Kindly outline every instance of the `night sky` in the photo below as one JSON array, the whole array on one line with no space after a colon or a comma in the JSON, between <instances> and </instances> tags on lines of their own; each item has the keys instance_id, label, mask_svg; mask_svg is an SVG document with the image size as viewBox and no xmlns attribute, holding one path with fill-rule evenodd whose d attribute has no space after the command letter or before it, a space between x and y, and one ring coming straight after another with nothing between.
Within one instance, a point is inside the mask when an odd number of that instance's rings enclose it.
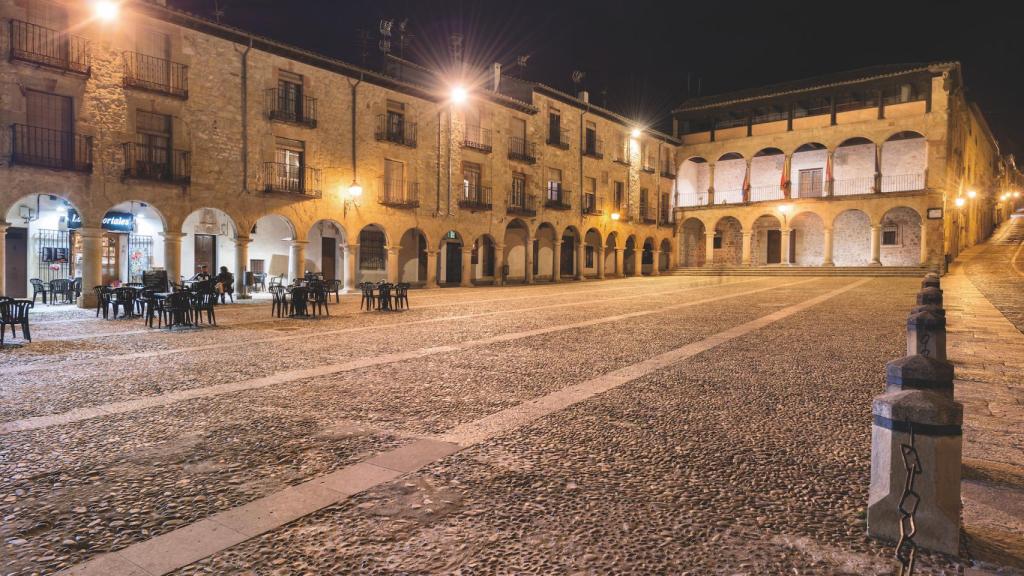
<instances>
[{"instance_id":1,"label":"night sky","mask_svg":"<svg viewBox=\"0 0 1024 576\"><path fill-rule=\"evenodd\" d=\"M879 64L959 60L963 65L969 97L980 105L1004 151L1024 160L1024 115L1020 94L1024 92L1024 16L1009 3L823 2L684 2L679 0L582 2L561 0L488 2L419 0L167 0L170 5L212 18L217 4L223 12L222 22L359 64L361 60L357 29L372 33L370 51L376 51L378 19L408 20L413 37L405 55L424 64L442 63L447 56L447 37L454 32L463 33L465 60L486 66L497 60L508 66L521 54L530 54L527 77L573 93L572 70L584 71L583 87L590 91L591 101L668 130L670 111L689 95L706 95Z\"/></svg>"}]
</instances>

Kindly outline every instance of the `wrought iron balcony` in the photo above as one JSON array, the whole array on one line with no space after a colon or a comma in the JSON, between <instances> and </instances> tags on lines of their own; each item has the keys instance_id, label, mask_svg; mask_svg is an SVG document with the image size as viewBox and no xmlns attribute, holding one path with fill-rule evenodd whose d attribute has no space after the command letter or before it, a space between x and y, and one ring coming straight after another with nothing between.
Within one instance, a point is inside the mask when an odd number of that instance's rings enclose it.
<instances>
[{"instance_id":1,"label":"wrought iron balcony","mask_svg":"<svg viewBox=\"0 0 1024 576\"><path fill-rule=\"evenodd\" d=\"M603 214L603 210L601 209L602 203L600 198L594 194L585 194L583 198L583 205L581 208L583 214L588 215L599 215Z\"/></svg>"},{"instance_id":2,"label":"wrought iron balcony","mask_svg":"<svg viewBox=\"0 0 1024 576\"><path fill-rule=\"evenodd\" d=\"M492 138L491 131L477 126L466 126L463 147L477 150L489 154L492 150Z\"/></svg>"},{"instance_id":3,"label":"wrought iron balcony","mask_svg":"<svg viewBox=\"0 0 1024 576\"><path fill-rule=\"evenodd\" d=\"M55 169L85 172L91 172L93 167L92 137L74 133L18 124L11 126L12 134L12 150L11 163Z\"/></svg>"},{"instance_id":4,"label":"wrought iron balcony","mask_svg":"<svg viewBox=\"0 0 1024 576\"><path fill-rule=\"evenodd\" d=\"M885 193L894 192L916 191L925 190L925 172L918 172L907 174L891 175L883 174L881 177L881 192Z\"/></svg>"},{"instance_id":5,"label":"wrought iron balcony","mask_svg":"<svg viewBox=\"0 0 1024 576\"><path fill-rule=\"evenodd\" d=\"M377 116L377 127L375 133L375 138L379 141L386 141L410 147L416 147L417 143L416 132L417 127L415 123L405 121L403 117L393 116L390 117L384 113Z\"/></svg>"},{"instance_id":6,"label":"wrought iron balcony","mask_svg":"<svg viewBox=\"0 0 1024 576\"><path fill-rule=\"evenodd\" d=\"M265 105L268 115L271 120L304 125L314 129L317 124L317 99L309 96L297 96L296 94L274 88L270 88L265 91Z\"/></svg>"},{"instance_id":7,"label":"wrought iron balcony","mask_svg":"<svg viewBox=\"0 0 1024 576\"><path fill-rule=\"evenodd\" d=\"M172 150L130 142L122 144L125 161L123 178L141 179L184 184L190 183L190 151L180 150Z\"/></svg>"},{"instance_id":8,"label":"wrought iron balcony","mask_svg":"<svg viewBox=\"0 0 1024 576\"><path fill-rule=\"evenodd\" d=\"M616 148L613 160L615 162L627 166L631 165L631 162L629 154L628 149L620 149Z\"/></svg>"},{"instance_id":9,"label":"wrought iron balcony","mask_svg":"<svg viewBox=\"0 0 1024 576\"><path fill-rule=\"evenodd\" d=\"M773 185L754 186L749 188L748 197L750 202L754 202L780 200L784 198L784 192L781 184L771 184Z\"/></svg>"},{"instance_id":10,"label":"wrought iron balcony","mask_svg":"<svg viewBox=\"0 0 1024 576\"><path fill-rule=\"evenodd\" d=\"M668 210L664 213L659 215L657 223L659 227L674 227L674 218L673 214L671 210Z\"/></svg>"},{"instance_id":11,"label":"wrought iron balcony","mask_svg":"<svg viewBox=\"0 0 1024 576\"><path fill-rule=\"evenodd\" d=\"M661 173L661 177L669 179L675 179L677 175L675 171L670 167L667 166L662 168Z\"/></svg>"},{"instance_id":12,"label":"wrought iron balcony","mask_svg":"<svg viewBox=\"0 0 1024 576\"><path fill-rule=\"evenodd\" d=\"M584 142L584 146L582 152L583 155L597 159L604 159L603 146L603 141L598 138L588 139Z\"/></svg>"},{"instance_id":13,"label":"wrought iron balcony","mask_svg":"<svg viewBox=\"0 0 1024 576\"><path fill-rule=\"evenodd\" d=\"M521 190L513 190L508 193L507 208L507 213L512 214L531 217L536 217L536 196Z\"/></svg>"},{"instance_id":14,"label":"wrought iron balcony","mask_svg":"<svg viewBox=\"0 0 1024 576\"><path fill-rule=\"evenodd\" d=\"M181 98L188 98L188 66L168 60L135 52L124 52L124 85L130 88L165 94Z\"/></svg>"},{"instance_id":15,"label":"wrought iron balcony","mask_svg":"<svg viewBox=\"0 0 1024 576\"><path fill-rule=\"evenodd\" d=\"M654 161L653 162L651 158L647 158L642 164L641 170L648 173L652 174L656 172L656 165Z\"/></svg>"},{"instance_id":16,"label":"wrought iron balcony","mask_svg":"<svg viewBox=\"0 0 1024 576\"><path fill-rule=\"evenodd\" d=\"M265 162L263 175L264 179L264 191L268 193L282 193L313 197L321 197L321 171L315 168L275 162Z\"/></svg>"},{"instance_id":17,"label":"wrought iron balcony","mask_svg":"<svg viewBox=\"0 0 1024 576\"><path fill-rule=\"evenodd\" d=\"M484 211L492 209L492 196L490 187L479 186L468 184L464 184L461 191L461 195L458 202L459 208L475 211Z\"/></svg>"},{"instance_id":18,"label":"wrought iron balcony","mask_svg":"<svg viewBox=\"0 0 1024 576\"><path fill-rule=\"evenodd\" d=\"M571 205L566 200L571 195L570 191L560 186L555 186L549 185L546 191L545 208L556 210L571 210Z\"/></svg>"},{"instance_id":19,"label":"wrought iron balcony","mask_svg":"<svg viewBox=\"0 0 1024 576\"><path fill-rule=\"evenodd\" d=\"M639 207L639 214L641 222L645 224L655 224L657 221L657 210L656 206L641 204Z\"/></svg>"},{"instance_id":20,"label":"wrought iron balcony","mask_svg":"<svg viewBox=\"0 0 1024 576\"><path fill-rule=\"evenodd\" d=\"M510 137L508 155L509 159L530 164L536 164L536 158L535 145L521 138L515 137Z\"/></svg>"},{"instance_id":21,"label":"wrought iron balcony","mask_svg":"<svg viewBox=\"0 0 1024 576\"><path fill-rule=\"evenodd\" d=\"M568 134L568 130L563 128L555 129L550 127L547 140L547 144L567 151L570 147Z\"/></svg>"},{"instance_id":22,"label":"wrought iron balcony","mask_svg":"<svg viewBox=\"0 0 1024 576\"><path fill-rule=\"evenodd\" d=\"M13 20L9 23L11 27L11 59L40 65L75 74L89 75L90 69L89 41L84 38L23 21Z\"/></svg>"},{"instance_id":23,"label":"wrought iron balcony","mask_svg":"<svg viewBox=\"0 0 1024 576\"><path fill-rule=\"evenodd\" d=\"M410 209L419 207L420 203L418 197L418 183L400 179L388 178L382 178L379 182L379 188L378 203L389 207Z\"/></svg>"},{"instance_id":24,"label":"wrought iron balcony","mask_svg":"<svg viewBox=\"0 0 1024 576\"><path fill-rule=\"evenodd\" d=\"M705 192L697 193L679 194L679 206L687 207L706 206L709 202L709 195Z\"/></svg>"}]
</instances>

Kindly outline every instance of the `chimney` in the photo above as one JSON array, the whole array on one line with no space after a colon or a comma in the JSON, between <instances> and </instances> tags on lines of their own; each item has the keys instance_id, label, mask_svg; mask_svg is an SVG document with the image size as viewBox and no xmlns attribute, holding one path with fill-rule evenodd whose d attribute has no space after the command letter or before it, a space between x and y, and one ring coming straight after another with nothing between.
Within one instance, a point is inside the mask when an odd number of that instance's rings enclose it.
<instances>
[{"instance_id":1,"label":"chimney","mask_svg":"<svg viewBox=\"0 0 1024 576\"><path fill-rule=\"evenodd\" d=\"M584 103L588 103L589 105L589 95L588 91L583 90L585 91L580 91L578 95L578 99Z\"/></svg>"},{"instance_id":2,"label":"chimney","mask_svg":"<svg viewBox=\"0 0 1024 576\"><path fill-rule=\"evenodd\" d=\"M493 64L493 92L499 92L501 77L501 64L497 62Z\"/></svg>"}]
</instances>

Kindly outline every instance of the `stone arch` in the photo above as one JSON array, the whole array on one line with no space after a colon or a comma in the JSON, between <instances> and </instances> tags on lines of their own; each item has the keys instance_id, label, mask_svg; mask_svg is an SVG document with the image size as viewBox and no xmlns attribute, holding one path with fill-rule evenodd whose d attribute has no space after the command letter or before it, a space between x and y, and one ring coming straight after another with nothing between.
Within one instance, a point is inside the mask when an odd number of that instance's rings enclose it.
<instances>
[{"instance_id":1,"label":"stone arch","mask_svg":"<svg viewBox=\"0 0 1024 576\"><path fill-rule=\"evenodd\" d=\"M465 274L468 281L470 270L463 270L463 251L465 244L463 236L457 230L451 229L444 233L439 240L436 276L438 284L442 286L457 286L461 284Z\"/></svg>"},{"instance_id":2,"label":"stone arch","mask_svg":"<svg viewBox=\"0 0 1024 576\"><path fill-rule=\"evenodd\" d=\"M603 240L600 232L597 228L591 227L584 235L584 251L583 274L586 276L597 277L603 273L606 269L601 261L603 246Z\"/></svg>"},{"instance_id":3,"label":"stone arch","mask_svg":"<svg viewBox=\"0 0 1024 576\"><path fill-rule=\"evenodd\" d=\"M647 237L644 241L642 247L643 252L641 256L641 273L644 275L650 275L654 273L657 262L655 256L655 241L653 237Z\"/></svg>"},{"instance_id":4,"label":"stone arch","mask_svg":"<svg viewBox=\"0 0 1024 576\"><path fill-rule=\"evenodd\" d=\"M789 224L791 231L792 258L791 262L795 265L802 266L820 266L824 264L824 219L814 211L806 210L798 213L790 219Z\"/></svg>"},{"instance_id":5,"label":"stone arch","mask_svg":"<svg viewBox=\"0 0 1024 576\"><path fill-rule=\"evenodd\" d=\"M817 142L810 142L801 145L795 149L791 157L789 179L792 198L820 197L825 194L825 183L827 167L828 150L826 146Z\"/></svg>"},{"instance_id":6,"label":"stone arch","mask_svg":"<svg viewBox=\"0 0 1024 576\"><path fill-rule=\"evenodd\" d=\"M712 261L714 264L733 265L740 265L742 257L742 240L743 228L741 222L733 216L724 216L716 222L714 229L715 239Z\"/></svg>"},{"instance_id":7,"label":"stone arch","mask_svg":"<svg viewBox=\"0 0 1024 576\"><path fill-rule=\"evenodd\" d=\"M635 235L629 235L626 240L624 246L623 273L626 276L633 276L638 275L640 271L636 270L636 251L641 248L637 246L637 240Z\"/></svg>"},{"instance_id":8,"label":"stone arch","mask_svg":"<svg viewBox=\"0 0 1024 576\"><path fill-rule=\"evenodd\" d=\"M614 276L622 276L622 272L617 265L617 252L618 232L613 231L608 234L605 239L604 262L604 268L606 275L610 274Z\"/></svg>"},{"instance_id":9,"label":"stone arch","mask_svg":"<svg viewBox=\"0 0 1024 576\"><path fill-rule=\"evenodd\" d=\"M920 213L915 209L905 206L898 206L888 210L881 219L880 261L883 266L918 266L921 262L921 233L922 219Z\"/></svg>"},{"instance_id":10,"label":"stone arch","mask_svg":"<svg viewBox=\"0 0 1024 576\"><path fill-rule=\"evenodd\" d=\"M875 174L877 166L877 145L871 140L864 137L857 136L845 140L838 145L834 151L831 169L833 181L833 196L843 196L873 193L875 185Z\"/></svg>"},{"instance_id":11,"label":"stone arch","mask_svg":"<svg viewBox=\"0 0 1024 576\"><path fill-rule=\"evenodd\" d=\"M781 149L772 147L762 149L755 153L751 160L749 200L753 202L760 201L780 200L784 198L783 185L783 174L785 167L785 154Z\"/></svg>"},{"instance_id":12,"label":"stone arch","mask_svg":"<svg viewBox=\"0 0 1024 576\"><path fill-rule=\"evenodd\" d=\"M265 272L270 277L282 277L286 283L292 279L297 272L302 273L314 263L303 256L303 262L299 263L290 261L295 253L291 246L296 237L294 227L288 218L276 213L271 213L260 217L249 230L249 235L252 241L249 245L250 266L254 272Z\"/></svg>"},{"instance_id":13,"label":"stone arch","mask_svg":"<svg viewBox=\"0 0 1024 576\"><path fill-rule=\"evenodd\" d=\"M472 248L473 252L471 259L471 282L490 282L497 285L501 270L496 270L496 254L497 244L493 236L488 233L483 233L474 240Z\"/></svg>"},{"instance_id":14,"label":"stone arch","mask_svg":"<svg viewBox=\"0 0 1024 576\"><path fill-rule=\"evenodd\" d=\"M193 210L183 221L181 231L186 235L182 240L181 247L180 270L181 276L187 279L195 276L204 264L211 275L222 265L233 267L236 249L235 242L239 232L235 221L229 214L217 208L204 207ZM177 277L169 279L173 281L178 281Z\"/></svg>"},{"instance_id":15,"label":"stone arch","mask_svg":"<svg viewBox=\"0 0 1024 576\"><path fill-rule=\"evenodd\" d=\"M870 263L871 220L865 212L857 209L849 209L837 214L832 223L833 233L833 260L836 266L864 266Z\"/></svg>"},{"instance_id":16,"label":"stone arch","mask_svg":"<svg viewBox=\"0 0 1024 576\"><path fill-rule=\"evenodd\" d=\"M660 244L660 249L658 257L658 268L659 272L667 272L671 266L672 243L669 238L663 238Z\"/></svg>"},{"instance_id":17,"label":"stone arch","mask_svg":"<svg viewBox=\"0 0 1024 576\"><path fill-rule=\"evenodd\" d=\"M532 256L532 241L529 226L523 219L515 218L510 221L506 227L504 235L504 256L503 261L508 269L508 273L505 279L506 282L527 282L527 266ZM529 274L532 278L532 268Z\"/></svg>"},{"instance_id":18,"label":"stone arch","mask_svg":"<svg viewBox=\"0 0 1024 576\"><path fill-rule=\"evenodd\" d=\"M708 189L710 185L710 166L703 157L690 157L683 161L677 171L676 184L676 206L699 206L706 205L708 201Z\"/></svg>"},{"instance_id":19,"label":"stone arch","mask_svg":"<svg viewBox=\"0 0 1024 576\"><path fill-rule=\"evenodd\" d=\"M928 162L928 144L926 138L920 133L913 131L901 131L890 136L882 143L880 155L881 192L894 192L923 190L926 186L926 174Z\"/></svg>"},{"instance_id":20,"label":"stone arch","mask_svg":"<svg viewBox=\"0 0 1024 576\"><path fill-rule=\"evenodd\" d=\"M698 267L703 266L707 263L706 246L706 228L703 221L694 217L690 217L685 220L680 228L680 243L681 265L687 267Z\"/></svg>"},{"instance_id":21,"label":"stone arch","mask_svg":"<svg viewBox=\"0 0 1024 576\"><path fill-rule=\"evenodd\" d=\"M572 225L565 227L560 238L562 242L559 256L560 258L560 275L563 279L571 277L577 278L581 278L581 264L578 257L578 245L583 239L578 228Z\"/></svg>"},{"instance_id":22,"label":"stone arch","mask_svg":"<svg viewBox=\"0 0 1024 576\"><path fill-rule=\"evenodd\" d=\"M714 171L714 204L738 204L743 202L744 196L744 187L746 183L746 161L742 155L736 152L730 152L723 155L716 161Z\"/></svg>"},{"instance_id":23,"label":"stone arch","mask_svg":"<svg viewBox=\"0 0 1024 576\"><path fill-rule=\"evenodd\" d=\"M313 223L308 230L305 238L308 242L305 252L306 265L310 271L322 273L326 281L337 280L344 281L346 277L347 239L347 232L341 223L332 219L322 219Z\"/></svg>"},{"instance_id":24,"label":"stone arch","mask_svg":"<svg viewBox=\"0 0 1024 576\"><path fill-rule=\"evenodd\" d=\"M390 246L390 239L384 227L378 224L372 223L364 226L357 235L358 255L355 263L356 273L355 283L387 281L388 277L388 250Z\"/></svg>"},{"instance_id":25,"label":"stone arch","mask_svg":"<svg viewBox=\"0 0 1024 576\"><path fill-rule=\"evenodd\" d=\"M45 283L56 279L73 278L82 274L76 267L76 259L73 253L73 234L69 229L69 222L74 214L78 214L82 224L88 227L99 227L100 221L94 218L87 218L71 200L61 195L51 194L34 194L24 196L11 203L3 213L6 222L10 224L7 233L8 238L22 238L25 244L24 259L16 262L5 258L5 268L0 274L4 274L2 295L19 298L30 297L32 293L30 279L39 279ZM59 254L52 253L47 258L42 243L64 250ZM19 274L17 270L23 270L25 274Z\"/></svg>"},{"instance_id":26,"label":"stone arch","mask_svg":"<svg viewBox=\"0 0 1024 576\"><path fill-rule=\"evenodd\" d=\"M116 240L118 254L116 271L104 271L103 283L108 284L114 279L124 282L142 282L142 272L156 267L165 268L164 233L168 230L166 216L153 205L146 202L135 200L129 200L118 203L109 208L104 216L104 221L113 213L131 214L132 226L131 232L114 235L108 232L108 242ZM218 263L233 269L235 261Z\"/></svg>"},{"instance_id":27,"label":"stone arch","mask_svg":"<svg viewBox=\"0 0 1024 576\"><path fill-rule=\"evenodd\" d=\"M772 213L765 213L753 220L750 225L751 241L751 265L760 266L771 264L780 264L783 260L781 233L783 225L779 217Z\"/></svg>"},{"instance_id":28,"label":"stone arch","mask_svg":"<svg viewBox=\"0 0 1024 576\"><path fill-rule=\"evenodd\" d=\"M550 280L554 280L553 271L554 258L558 257L555 253L555 243L557 232L554 226L550 223L546 222L542 222L537 228L535 235L535 241L533 245L533 257L534 277Z\"/></svg>"},{"instance_id":29,"label":"stone arch","mask_svg":"<svg viewBox=\"0 0 1024 576\"><path fill-rule=\"evenodd\" d=\"M397 281L417 285L424 285L427 281L427 273L428 261L427 254L430 244L427 234L420 228L414 227L405 231L399 241L397 260L398 268Z\"/></svg>"}]
</instances>

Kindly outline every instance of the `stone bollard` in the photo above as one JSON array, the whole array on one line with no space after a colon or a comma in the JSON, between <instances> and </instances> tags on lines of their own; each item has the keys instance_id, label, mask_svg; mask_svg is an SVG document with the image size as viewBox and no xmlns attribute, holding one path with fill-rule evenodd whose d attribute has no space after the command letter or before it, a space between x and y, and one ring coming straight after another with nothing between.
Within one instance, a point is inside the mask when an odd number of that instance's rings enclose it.
<instances>
[{"instance_id":1,"label":"stone bollard","mask_svg":"<svg viewBox=\"0 0 1024 576\"><path fill-rule=\"evenodd\" d=\"M909 316L907 322L907 356L919 355L940 360L946 360L946 319L942 309L932 305L922 305Z\"/></svg>"},{"instance_id":2,"label":"stone bollard","mask_svg":"<svg viewBox=\"0 0 1024 576\"><path fill-rule=\"evenodd\" d=\"M923 279L921 283L921 288L923 289L931 287L936 288L940 288L940 279L938 275L926 275Z\"/></svg>"},{"instance_id":3,"label":"stone bollard","mask_svg":"<svg viewBox=\"0 0 1024 576\"><path fill-rule=\"evenodd\" d=\"M962 448L962 405L953 400L953 367L948 362L920 354L905 357L887 364L887 392L874 398L872 409L873 418L872 437L871 478L867 516L868 536L895 542L900 540L902 521L909 532L910 525L904 519L900 509L911 512L915 529L912 539L915 546L953 555L958 555L961 507L960 492ZM905 494L911 467L914 471L912 493Z\"/></svg>"},{"instance_id":4,"label":"stone bollard","mask_svg":"<svg viewBox=\"0 0 1024 576\"><path fill-rule=\"evenodd\" d=\"M920 305L932 304L941 307L943 306L943 292L940 288L934 287L928 287L922 289L917 295L917 304Z\"/></svg>"}]
</instances>

